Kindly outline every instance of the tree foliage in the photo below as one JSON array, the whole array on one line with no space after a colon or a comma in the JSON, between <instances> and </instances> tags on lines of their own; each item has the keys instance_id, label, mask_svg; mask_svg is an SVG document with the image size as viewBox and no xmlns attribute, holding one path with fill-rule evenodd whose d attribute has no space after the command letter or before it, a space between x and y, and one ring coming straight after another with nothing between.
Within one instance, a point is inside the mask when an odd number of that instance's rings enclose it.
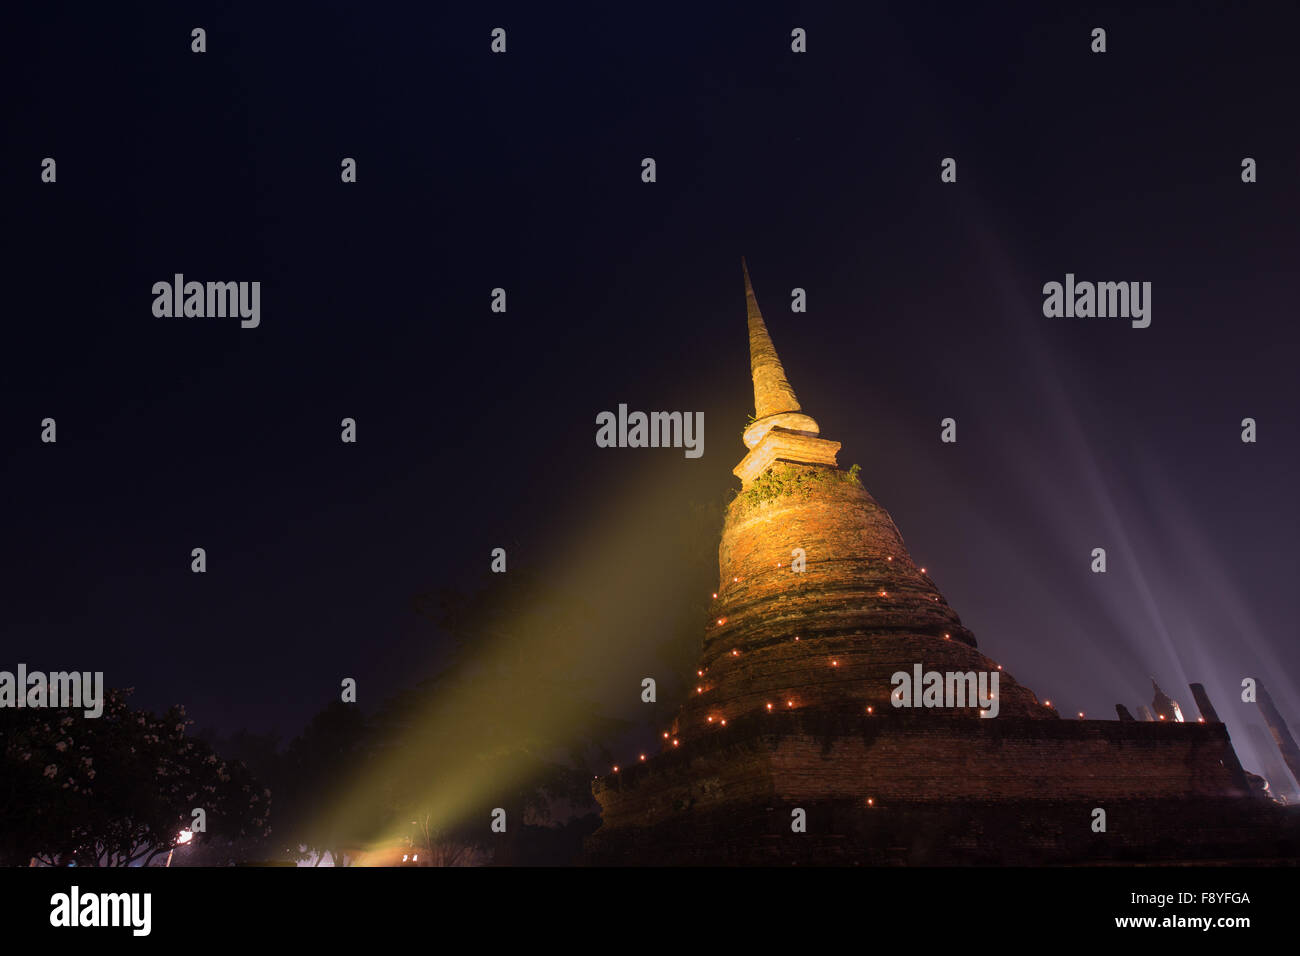
<instances>
[{"instance_id":1,"label":"tree foliage","mask_svg":"<svg viewBox=\"0 0 1300 956\"><path fill-rule=\"evenodd\" d=\"M0 863L22 866L32 859L51 865L122 866L148 862L175 846L180 831L191 827L194 808L204 809L207 831L194 834L194 843L216 844L269 833L270 791L260 787L242 764L224 761L204 743L186 735L187 719L183 708L175 705L160 717L127 705L130 689L106 692L103 713L97 718L42 708L5 708L0 715Z\"/></svg>"}]
</instances>

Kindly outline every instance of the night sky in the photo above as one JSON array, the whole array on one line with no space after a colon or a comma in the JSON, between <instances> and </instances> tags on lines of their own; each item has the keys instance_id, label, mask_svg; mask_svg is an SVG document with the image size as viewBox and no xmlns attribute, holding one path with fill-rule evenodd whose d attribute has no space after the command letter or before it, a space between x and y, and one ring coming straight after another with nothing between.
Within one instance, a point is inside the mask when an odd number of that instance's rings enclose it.
<instances>
[{"instance_id":1,"label":"night sky","mask_svg":"<svg viewBox=\"0 0 1300 956\"><path fill-rule=\"evenodd\" d=\"M1294 727L1300 710L1296 591L1300 211L1294 9L1206 3L1147 13L1097 7L1065 15L1036 4L962 13L901 3L867 9L784 3L718 13L705 6L585 10L323 4L291 16L253 4L210 4L193 13L114 6L24 11L1 40L9 90L3 167L7 303L0 430L5 494L3 668L99 670L150 709L183 702L200 725L293 734L353 676L366 706L438 669L447 639L412 610L415 595L438 587L509 587L515 569L587 591L603 648L584 677L613 713L640 719L639 676L666 675L655 646L683 609L717 586L716 572L685 574L671 533L692 503L724 501L752 402L740 258L746 256L767 324L802 404L841 449L988 655L1062 711L1106 718L1151 699L1150 675L1195 715L1187 681L1204 682L1248 767L1258 769L1243 728L1259 719L1236 696L1241 676L1261 677ZM198 281L261 281L261 327L241 330L237 319L155 318L150 287L178 272ZM1041 286L1070 272L1082 280L1152 282L1152 323L1043 317ZM596 448L596 414L629 408L705 412L705 451ZM491 549L507 548L510 573L487 575ZM358 444L339 441L342 417L357 419ZM358 183L340 183L341 158L357 159ZM190 573L191 548L207 549L208 573ZM939 182L942 158L958 160L958 183ZM958 420L958 443L939 442L942 418ZM808 54L789 51L794 26L808 30ZM1108 574L1089 572L1094 547L1107 548ZM1089 52L1094 26L1107 29L1108 53ZM192 27L207 29L207 53L190 53ZM807 289L808 313L790 312L793 287ZM495 26L507 29L508 53L489 52ZM57 419L58 444L40 442L44 417ZM57 184L39 181L45 156L57 159ZM1258 160L1258 183L1240 181L1245 156ZM1258 420L1258 443L1240 441L1245 416ZM508 313L489 311L496 286L507 289ZM645 156L656 158L658 182L640 181ZM701 545L716 554L718 525L710 524Z\"/></svg>"}]
</instances>

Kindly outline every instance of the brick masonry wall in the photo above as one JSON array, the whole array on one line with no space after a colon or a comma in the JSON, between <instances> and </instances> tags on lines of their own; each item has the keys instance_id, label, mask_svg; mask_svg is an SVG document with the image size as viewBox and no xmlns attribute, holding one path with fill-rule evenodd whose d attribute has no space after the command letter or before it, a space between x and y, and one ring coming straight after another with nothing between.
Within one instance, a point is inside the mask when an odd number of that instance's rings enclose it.
<instances>
[{"instance_id":1,"label":"brick masonry wall","mask_svg":"<svg viewBox=\"0 0 1300 956\"><path fill-rule=\"evenodd\" d=\"M674 729L679 735L699 732L726 720L765 710L768 702L779 708L829 706L861 711L888 708L892 674L901 670L910 673L914 664L943 672L996 671L999 665L977 651L975 638L909 554L890 516L865 490L834 468L788 465L789 473L817 474L822 478L766 502L751 503L742 492L728 508L719 554L720 583L704 639L695 692L683 708ZM1005 671L1000 673L1000 715L1054 719L1058 716ZM791 554L801 547L808 558L805 572L791 571Z\"/></svg>"}]
</instances>

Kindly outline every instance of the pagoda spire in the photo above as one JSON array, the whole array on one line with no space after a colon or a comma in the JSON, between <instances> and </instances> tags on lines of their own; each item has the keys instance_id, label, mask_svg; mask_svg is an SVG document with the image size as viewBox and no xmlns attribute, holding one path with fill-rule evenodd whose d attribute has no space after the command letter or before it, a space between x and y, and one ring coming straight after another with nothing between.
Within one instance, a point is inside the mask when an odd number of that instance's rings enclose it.
<instances>
[{"instance_id":1,"label":"pagoda spire","mask_svg":"<svg viewBox=\"0 0 1300 956\"><path fill-rule=\"evenodd\" d=\"M756 299L745 260L742 256L742 269L744 277L755 410L754 420L745 430L743 438L746 447L754 448L773 427L777 426L811 436L819 435L819 427L815 420L803 413L768 332Z\"/></svg>"},{"instance_id":2,"label":"pagoda spire","mask_svg":"<svg viewBox=\"0 0 1300 956\"><path fill-rule=\"evenodd\" d=\"M779 413L800 411L801 407L788 380L765 324L754 293L746 261L742 256L747 311L751 364L755 402L755 419L761 419Z\"/></svg>"}]
</instances>

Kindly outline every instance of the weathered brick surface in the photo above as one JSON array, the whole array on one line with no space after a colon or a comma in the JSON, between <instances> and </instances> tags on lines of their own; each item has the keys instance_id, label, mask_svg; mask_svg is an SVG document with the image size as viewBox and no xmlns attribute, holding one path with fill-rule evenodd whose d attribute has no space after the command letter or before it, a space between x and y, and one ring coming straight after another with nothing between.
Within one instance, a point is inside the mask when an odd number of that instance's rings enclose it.
<instances>
[{"instance_id":1,"label":"weathered brick surface","mask_svg":"<svg viewBox=\"0 0 1300 956\"><path fill-rule=\"evenodd\" d=\"M745 714L764 712L768 703L779 709L827 706L859 713L890 708L891 676L901 670L910 673L914 664L942 672L997 671L998 664L976 651L974 637L911 558L891 518L860 485L846 480L838 469L791 465L786 473L803 472L822 476L768 501L751 502L743 493L729 505L719 553L720 583L703 644L697 688L681 713L675 729L679 736L703 732ZM1059 718L1005 671L999 673L1000 717ZM791 553L801 547L808 558L805 572L791 571ZM973 708L963 713L968 719L981 719Z\"/></svg>"}]
</instances>

